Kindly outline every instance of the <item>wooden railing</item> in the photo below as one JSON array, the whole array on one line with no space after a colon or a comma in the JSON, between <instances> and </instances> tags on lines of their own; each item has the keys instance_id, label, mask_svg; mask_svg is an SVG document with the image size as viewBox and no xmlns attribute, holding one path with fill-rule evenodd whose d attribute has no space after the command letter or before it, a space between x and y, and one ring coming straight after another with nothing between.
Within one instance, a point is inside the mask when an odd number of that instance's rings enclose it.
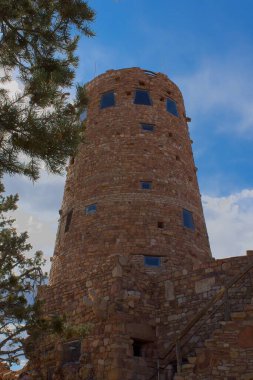
<instances>
[{"instance_id":1,"label":"wooden railing","mask_svg":"<svg viewBox=\"0 0 253 380\"><path fill-rule=\"evenodd\" d=\"M210 315L206 313L212 308L211 315L215 313L220 307L220 306L224 304L224 320L226 321L230 320L230 311L229 294L229 290L243 278L247 275L250 270L253 269L253 261L245 267L236 275L213 296L207 303L186 325L176 338L172 342L169 347L165 355L161 356L158 361L160 363L156 371L148 380L153 380L159 377L160 372L165 370L168 365L172 362L176 360L177 364L177 373L181 373L182 365L182 348L191 338L193 334L188 336L191 331L196 324L201 321L206 315L209 319ZM201 324L198 329L205 323L205 319ZM216 307L218 300L222 302Z\"/></svg>"}]
</instances>

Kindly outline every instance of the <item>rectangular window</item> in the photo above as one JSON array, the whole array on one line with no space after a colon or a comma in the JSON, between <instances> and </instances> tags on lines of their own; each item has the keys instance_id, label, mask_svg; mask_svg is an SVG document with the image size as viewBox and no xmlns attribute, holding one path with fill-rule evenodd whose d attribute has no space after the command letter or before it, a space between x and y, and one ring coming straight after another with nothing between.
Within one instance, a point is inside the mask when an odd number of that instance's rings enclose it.
<instances>
[{"instance_id":1,"label":"rectangular window","mask_svg":"<svg viewBox=\"0 0 253 380\"><path fill-rule=\"evenodd\" d=\"M73 342L64 343L63 346L63 364L68 363L73 363L78 362L81 354L81 342L79 341L71 341Z\"/></svg>"},{"instance_id":2,"label":"rectangular window","mask_svg":"<svg viewBox=\"0 0 253 380\"><path fill-rule=\"evenodd\" d=\"M175 116L179 116L178 114L177 105L175 101L170 98L167 98L166 107L167 111Z\"/></svg>"},{"instance_id":3,"label":"rectangular window","mask_svg":"<svg viewBox=\"0 0 253 380\"><path fill-rule=\"evenodd\" d=\"M69 229L71 222L73 211L74 210L70 210L67 215L65 227L65 232L68 232L69 230Z\"/></svg>"},{"instance_id":4,"label":"rectangular window","mask_svg":"<svg viewBox=\"0 0 253 380\"><path fill-rule=\"evenodd\" d=\"M86 215L88 215L96 213L97 207L97 205L95 204L91 204L85 207L85 211Z\"/></svg>"},{"instance_id":5,"label":"rectangular window","mask_svg":"<svg viewBox=\"0 0 253 380\"><path fill-rule=\"evenodd\" d=\"M100 107L101 109L110 107L115 105L115 97L114 92L111 91L111 92L104 93L101 97L100 103Z\"/></svg>"},{"instance_id":6,"label":"rectangular window","mask_svg":"<svg viewBox=\"0 0 253 380\"><path fill-rule=\"evenodd\" d=\"M183 209L183 226L190 229L194 230L195 228L194 223L193 216L192 212L186 209Z\"/></svg>"},{"instance_id":7,"label":"rectangular window","mask_svg":"<svg viewBox=\"0 0 253 380\"><path fill-rule=\"evenodd\" d=\"M144 262L145 266L149 266L160 267L161 265L161 259L160 257L148 256L144 256Z\"/></svg>"},{"instance_id":8,"label":"rectangular window","mask_svg":"<svg viewBox=\"0 0 253 380\"><path fill-rule=\"evenodd\" d=\"M48 371L47 372L47 380L53 380L53 376L55 369L55 367L49 367Z\"/></svg>"},{"instance_id":9,"label":"rectangular window","mask_svg":"<svg viewBox=\"0 0 253 380\"><path fill-rule=\"evenodd\" d=\"M152 182L150 181L141 181L140 184L141 189L148 190L152 189Z\"/></svg>"},{"instance_id":10,"label":"rectangular window","mask_svg":"<svg viewBox=\"0 0 253 380\"><path fill-rule=\"evenodd\" d=\"M152 102L148 91L144 90L136 90L135 94L134 103L135 104L150 105L151 107L152 103Z\"/></svg>"},{"instance_id":11,"label":"rectangular window","mask_svg":"<svg viewBox=\"0 0 253 380\"><path fill-rule=\"evenodd\" d=\"M151 124L147 124L141 123L141 129L144 131L153 132L154 130L154 128L155 126Z\"/></svg>"}]
</instances>

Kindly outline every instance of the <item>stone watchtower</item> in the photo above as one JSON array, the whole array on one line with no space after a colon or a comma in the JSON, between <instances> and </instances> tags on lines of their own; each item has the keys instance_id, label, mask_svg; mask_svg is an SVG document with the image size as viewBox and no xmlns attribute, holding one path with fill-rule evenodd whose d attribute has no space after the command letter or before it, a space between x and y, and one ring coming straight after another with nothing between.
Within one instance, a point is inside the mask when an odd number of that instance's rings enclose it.
<instances>
[{"instance_id":1,"label":"stone watchtower","mask_svg":"<svg viewBox=\"0 0 253 380\"><path fill-rule=\"evenodd\" d=\"M197 263L209 261L211 256L199 191L182 95L176 85L163 74L157 74L137 68L107 71L93 80L87 86L89 101L84 142L80 147L79 152L69 167L61 213L61 220L51 275L51 284L73 280L78 281L90 260L102 264L110 255L121 255L130 259L143 267L156 266L168 271L180 269L192 262ZM66 273L62 276L64 268Z\"/></svg>"},{"instance_id":2,"label":"stone watchtower","mask_svg":"<svg viewBox=\"0 0 253 380\"><path fill-rule=\"evenodd\" d=\"M86 337L75 336L67 341L63 339L57 342L50 339L42 343L33 359L37 372L44 379L80 379L113 380L148 379L154 371L160 351L166 348L176 324L168 326L169 309L175 316L175 273L186 275L194 266L209 265L213 262L204 219L191 146L183 100L180 90L166 75L134 68L118 70L111 70L97 77L87 85L89 100L84 141L69 166L67 178L49 284L41 289L39 296L45 300L45 313L65 315L72 325L89 324L91 329Z\"/></svg>"}]
</instances>

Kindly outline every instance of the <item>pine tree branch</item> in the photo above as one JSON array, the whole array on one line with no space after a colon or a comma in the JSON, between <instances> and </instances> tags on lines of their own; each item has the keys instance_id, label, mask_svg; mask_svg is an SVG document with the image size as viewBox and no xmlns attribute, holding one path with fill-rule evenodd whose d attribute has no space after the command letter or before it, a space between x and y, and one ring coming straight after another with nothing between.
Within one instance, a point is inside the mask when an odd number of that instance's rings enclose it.
<instances>
[{"instance_id":1,"label":"pine tree branch","mask_svg":"<svg viewBox=\"0 0 253 380\"><path fill-rule=\"evenodd\" d=\"M40 52L37 48L36 45L33 44L18 31L19 29L15 28L6 18L3 18L3 20L9 28L17 34L27 46L31 46L34 50L38 54L42 57L41 53Z\"/></svg>"},{"instance_id":2,"label":"pine tree branch","mask_svg":"<svg viewBox=\"0 0 253 380\"><path fill-rule=\"evenodd\" d=\"M22 326L24 327L21 327L16 331L13 333L9 335L8 336L8 337L1 341L0 342L0 347L4 347L8 341L10 341L14 338L19 335L23 332L26 331L27 327L26 326ZM20 351L21 349L22 348L18 348L14 351ZM4 351L0 351L2 354L3 352Z\"/></svg>"}]
</instances>

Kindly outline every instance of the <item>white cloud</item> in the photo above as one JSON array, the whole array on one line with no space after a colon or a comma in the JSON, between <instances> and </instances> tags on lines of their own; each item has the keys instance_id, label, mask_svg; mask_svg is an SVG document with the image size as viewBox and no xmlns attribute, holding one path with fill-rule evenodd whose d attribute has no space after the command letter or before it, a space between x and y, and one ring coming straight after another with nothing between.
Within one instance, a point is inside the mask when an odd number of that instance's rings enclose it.
<instances>
[{"instance_id":1,"label":"white cloud","mask_svg":"<svg viewBox=\"0 0 253 380\"><path fill-rule=\"evenodd\" d=\"M16 220L15 224L18 231L21 232L27 231L29 236L29 241L33 247L29 254L33 254L36 250L42 250L47 260L45 270L48 271L50 267L50 263L49 259L53 254L57 225L58 215L56 209L54 213L45 211L41 217L39 215L36 211L33 213L28 210L24 207L17 210L13 216L14 216Z\"/></svg>"},{"instance_id":2,"label":"white cloud","mask_svg":"<svg viewBox=\"0 0 253 380\"><path fill-rule=\"evenodd\" d=\"M19 233L22 232L27 231L29 235L29 242L32 244L33 248L30 252L31 254L37 250L42 250L44 253L47 260L46 270L48 271L50 266L49 257L53 255L54 246L59 216L58 210L59 210L62 199L65 177L49 175L44 171L42 171L40 180L34 184L25 177L18 176L10 177L6 176L4 179L6 194L13 194L18 193L20 199L18 203L18 208L15 212L11 213L11 216L16 219L16 226Z\"/></svg>"},{"instance_id":3,"label":"white cloud","mask_svg":"<svg viewBox=\"0 0 253 380\"><path fill-rule=\"evenodd\" d=\"M253 137L253 96L250 79L253 74L252 63L244 61L243 57L238 58L238 54L234 52L223 59L211 59L203 61L201 65L197 68L195 72L176 78L176 81L179 85L185 97L187 112L193 117L194 125L204 118L208 119L218 114L220 115L213 127L216 131L229 132L233 131L246 137Z\"/></svg>"},{"instance_id":4,"label":"white cloud","mask_svg":"<svg viewBox=\"0 0 253 380\"><path fill-rule=\"evenodd\" d=\"M22 87L21 83L17 80L16 76L13 72L11 75L11 79L12 80L1 83L0 81L0 88L4 89L9 91L9 95L12 97L16 95L16 94L19 95L22 93ZM0 77L1 79L4 75L4 73L3 69L0 68Z\"/></svg>"},{"instance_id":5,"label":"white cloud","mask_svg":"<svg viewBox=\"0 0 253 380\"><path fill-rule=\"evenodd\" d=\"M10 177L5 175L4 182L6 194L19 194L18 208L15 212L11 213L11 217L16 219L16 228L19 233L27 231L29 236L29 242L33 247L28 255L38 250L42 250L47 260L46 268L47 272L50 266L49 258L53 253L58 218L59 216L58 212L62 198L62 194L64 185L65 177L49 175L46 171L43 162L41 164L41 176L38 182L34 184L26 177L18 176ZM11 80L0 84L0 88L8 90L11 98L22 93L22 85L18 80L14 72ZM3 69L0 69L0 77L4 76ZM25 156L21 155L22 160L26 160Z\"/></svg>"},{"instance_id":6,"label":"white cloud","mask_svg":"<svg viewBox=\"0 0 253 380\"><path fill-rule=\"evenodd\" d=\"M219 258L244 255L247 250L253 249L253 189L245 189L240 192L221 197L207 195L203 195L202 198L206 220L212 250L214 258ZM19 231L28 231L30 237L30 241L33 246L33 252L36 250L43 250L47 258L52 257L53 252L58 221L58 211L62 198L64 179L58 176L48 176L44 175L42 183L35 184L34 188L25 187L28 195L25 199L20 201L19 207L15 214ZM48 259L47 270L49 269L50 264ZM14 181L17 182L17 176ZM45 190L46 185L47 191Z\"/></svg>"},{"instance_id":7,"label":"white cloud","mask_svg":"<svg viewBox=\"0 0 253 380\"><path fill-rule=\"evenodd\" d=\"M244 255L246 251L253 249L253 189L245 189L238 193L232 194L226 197L214 197L203 194L202 198L208 231L213 255L215 258L219 258Z\"/></svg>"}]
</instances>

